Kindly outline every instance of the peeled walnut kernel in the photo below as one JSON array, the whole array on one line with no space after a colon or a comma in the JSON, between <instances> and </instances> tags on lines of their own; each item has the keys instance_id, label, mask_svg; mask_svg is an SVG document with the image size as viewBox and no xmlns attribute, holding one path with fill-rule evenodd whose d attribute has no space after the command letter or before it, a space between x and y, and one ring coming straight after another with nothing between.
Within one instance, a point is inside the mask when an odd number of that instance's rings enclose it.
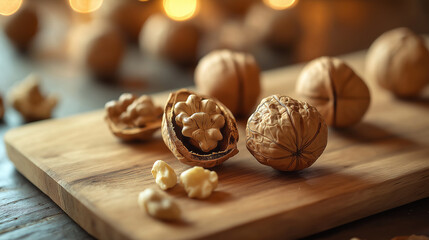
<instances>
[{"instance_id":1,"label":"peeled walnut kernel","mask_svg":"<svg viewBox=\"0 0 429 240\"><path fill-rule=\"evenodd\" d=\"M161 120L163 112L161 107L155 106L150 97L146 95L144 95L138 98L130 93L125 93L120 96L119 101L110 101L105 105L106 113L105 119L110 129L114 135L124 140L145 140L151 137L155 131L159 129L161 125Z\"/></svg>"},{"instance_id":2,"label":"peeled walnut kernel","mask_svg":"<svg viewBox=\"0 0 429 240\"><path fill-rule=\"evenodd\" d=\"M199 95L185 89L170 94L169 98L165 107L162 123L162 132L163 140L178 160L186 164L191 165L207 167L212 167L220 164L228 159L238 153L237 146L238 136L238 132L235 119L231 112L221 103L215 99L203 95Z\"/></svg>"},{"instance_id":3,"label":"peeled walnut kernel","mask_svg":"<svg viewBox=\"0 0 429 240\"><path fill-rule=\"evenodd\" d=\"M317 160L324 150L327 144L327 126L316 108L307 103L296 100L286 96L277 95L273 95L263 99L255 111L248 120L246 128L246 145L248 149L257 160L261 163L282 171L291 171L300 170L309 167Z\"/></svg>"},{"instance_id":4,"label":"peeled walnut kernel","mask_svg":"<svg viewBox=\"0 0 429 240\"><path fill-rule=\"evenodd\" d=\"M146 211L146 213L155 218L163 220L171 221L179 219L181 215L181 211L179 207L176 202L161 191L149 188L139 194L138 199L138 204L141 210Z\"/></svg>"},{"instance_id":5,"label":"peeled walnut kernel","mask_svg":"<svg viewBox=\"0 0 429 240\"><path fill-rule=\"evenodd\" d=\"M360 121L368 109L370 102L370 95L369 90L364 81L345 63L340 59L328 57L321 57L310 62L302 71L298 79L296 86L296 92L307 102L316 107L325 120L328 125L339 128L352 126Z\"/></svg>"},{"instance_id":6,"label":"peeled walnut kernel","mask_svg":"<svg viewBox=\"0 0 429 240\"><path fill-rule=\"evenodd\" d=\"M156 180L157 185L163 190L166 190L175 186L177 182L177 176L174 170L165 162L161 160L157 160L154 164L152 168L151 172L153 176Z\"/></svg>"},{"instance_id":7,"label":"peeled walnut kernel","mask_svg":"<svg viewBox=\"0 0 429 240\"><path fill-rule=\"evenodd\" d=\"M50 96L45 96L41 93L40 88L40 81L38 75L31 74L12 90L10 94L10 101L13 107L21 114L24 119L28 122L47 119L51 117L52 110L57 104L58 100L56 96L48 95Z\"/></svg>"},{"instance_id":8,"label":"peeled walnut kernel","mask_svg":"<svg viewBox=\"0 0 429 240\"><path fill-rule=\"evenodd\" d=\"M195 82L198 92L208 95L217 99L227 106L235 116L240 117L248 116L253 110L260 92L260 69L253 56L249 54L238 52L233 52L229 50L217 50L210 53L200 60L195 71Z\"/></svg>"},{"instance_id":9,"label":"peeled walnut kernel","mask_svg":"<svg viewBox=\"0 0 429 240\"><path fill-rule=\"evenodd\" d=\"M183 172L180 176L180 180L182 185L184 186L185 190L190 198L194 198L203 199L209 197L214 190L218 184L218 174L214 171L207 170L201 167L196 166Z\"/></svg>"},{"instance_id":10,"label":"peeled walnut kernel","mask_svg":"<svg viewBox=\"0 0 429 240\"><path fill-rule=\"evenodd\" d=\"M369 50L366 59L366 76L371 80L375 81L382 87L390 91L400 97L412 97L418 95L421 91L429 82L429 51L426 46L424 40L407 28L399 28L386 32L374 41Z\"/></svg>"}]
</instances>

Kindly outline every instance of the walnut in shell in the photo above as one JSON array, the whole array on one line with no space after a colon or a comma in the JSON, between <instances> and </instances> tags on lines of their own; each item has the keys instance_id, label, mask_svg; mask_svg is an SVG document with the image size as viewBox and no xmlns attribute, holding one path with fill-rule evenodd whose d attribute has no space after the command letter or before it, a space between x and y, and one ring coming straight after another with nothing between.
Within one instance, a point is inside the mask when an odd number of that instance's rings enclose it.
<instances>
[{"instance_id":1,"label":"walnut in shell","mask_svg":"<svg viewBox=\"0 0 429 240\"><path fill-rule=\"evenodd\" d=\"M282 171L291 171L300 170L309 167L317 160L324 150L327 144L327 126L317 109L307 103L296 100L286 96L277 95L273 95L263 99L255 111L248 120L246 128L246 145L248 149L257 160L261 163Z\"/></svg>"},{"instance_id":2,"label":"walnut in shell","mask_svg":"<svg viewBox=\"0 0 429 240\"><path fill-rule=\"evenodd\" d=\"M25 1L18 11L12 15L5 17L4 28L5 34L14 46L21 50L26 50L30 45L37 34L39 30L39 18L36 7L30 3L28 3L32 1Z\"/></svg>"},{"instance_id":3,"label":"walnut in shell","mask_svg":"<svg viewBox=\"0 0 429 240\"><path fill-rule=\"evenodd\" d=\"M189 165L207 167L212 167L220 164L228 159L238 153L237 145L238 137L238 132L235 119L231 112L221 103L216 99L194 93L185 89L171 93L165 107L162 123L162 132L163 140L178 160Z\"/></svg>"},{"instance_id":4,"label":"walnut in shell","mask_svg":"<svg viewBox=\"0 0 429 240\"><path fill-rule=\"evenodd\" d=\"M321 57L310 62L302 71L298 79L296 86L297 93L307 102L316 107L325 120L328 125L338 128L352 126L360 121L368 109L370 102L370 95L369 90L366 84L349 66L340 59L327 57Z\"/></svg>"},{"instance_id":5,"label":"walnut in shell","mask_svg":"<svg viewBox=\"0 0 429 240\"><path fill-rule=\"evenodd\" d=\"M238 52L233 52L229 50L217 50L210 53L200 60L195 71L195 82L199 93L211 96L217 99L227 106L236 117L248 117L253 110L260 92L260 69L253 56L249 54Z\"/></svg>"},{"instance_id":6,"label":"walnut in shell","mask_svg":"<svg viewBox=\"0 0 429 240\"><path fill-rule=\"evenodd\" d=\"M0 121L3 119L5 110L3 103L3 100L0 94Z\"/></svg>"},{"instance_id":7,"label":"walnut in shell","mask_svg":"<svg viewBox=\"0 0 429 240\"><path fill-rule=\"evenodd\" d=\"M15 87L12 90L9 96L9 99L12 105L22 116L26 122L42 120L50 118L52 111L57 104L58 100L56 96L50 95L46 96L41 93L40 88L40 81L38 75L31 74Z\"/></svg>"},{"instance_id":8,"label":"walnut in shell","mask_svg":"<svg viewBox=\"0 0 429 240\"><path fill-rule=\"evenodd\" d=\"M397 96L402 97L410 97L418 95L421 91L429 82L429 52L425 45L424 40L407 28L399 28L387 32L381 35L371 46L368 52L366 62L366 75L370 80L375 81L382 87L389 90Z\"/></svg>"},{"instance_id":9,"label":"walnut in shell","mask_svg":"<svg viewBox=\"0 0 429 240\"><path fill-rule=\"evenodd\" d=\"M156 131L161 127L161 121L163 112L161 107L155 106L150 97L146 95L144 95L138 98L131 94L125 93L120 96L119 101L110 101L105 105L106 113L105 119L110 129L114 135L123 140L148 140L153 134Z\"/></svg>"}]
</instances>

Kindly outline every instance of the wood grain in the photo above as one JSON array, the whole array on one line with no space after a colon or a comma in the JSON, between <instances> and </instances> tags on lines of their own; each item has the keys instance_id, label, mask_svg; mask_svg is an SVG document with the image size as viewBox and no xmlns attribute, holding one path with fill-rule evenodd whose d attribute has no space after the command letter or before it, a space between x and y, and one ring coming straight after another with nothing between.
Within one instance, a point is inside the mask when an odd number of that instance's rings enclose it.
<instances>
[{"instance_id":1,"label":"wood grain","mask_svg":"<svg viewBox=\"0 0 429 240\"><path fill-rule=\"evenodd\" d=\"M159 132L151 142L128 144L120 142L109 133L100 111L73 117L31 124L11 131L4 136L8 153L18 170L45 193L85 230L96 237L106 239L217 239L221 238L230 239L242 238L255 239L267 238L292 239L318 232L388 209L429 196L429 146L429 105L427 99L412 101L399 101L370 83L372 101L368 114L360 125L348 130L338 131L330 129L328 147L320 158L311 168L295 173L283 173L259 164L244 147L244 122L239 123L240 131L239 154L216 168L220 181L217 191L207 200L188 199L182 187L178 185L167 193L176 198L184 213L183 221L178 223L168 223L157 221L138 211L137 194L145 188L156 186L150 172L153 162L160 158L169 163L179 174L190 167L179 163L165 146ZM275 93L292 94L295 80L302 65L264 73L262 97ZM343 58L361 74L364 52ZM155 96L155 101L161 104L166 100L166 93Z\"/></svg>"}]
</instances>

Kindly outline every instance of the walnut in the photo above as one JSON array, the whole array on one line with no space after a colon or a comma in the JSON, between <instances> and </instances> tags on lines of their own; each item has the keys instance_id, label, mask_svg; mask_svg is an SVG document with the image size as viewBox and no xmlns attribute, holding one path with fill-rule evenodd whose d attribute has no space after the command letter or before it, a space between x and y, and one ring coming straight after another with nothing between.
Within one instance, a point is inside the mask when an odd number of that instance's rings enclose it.
<instances>
[{"instance_id":1,"label":"walnut","mask_svg":"<svg viewBox=\"0 0 429 240\"><path fill-rule=\"evenodd\" d=\"M175 186L177 182L177 176L174 170L165 162L161 160L157 160L153 165L151 172L156 181L157 185L163 190L166 190Z\"/></svg>"},{"instance_id":2,"label":"walnut","mask_svg":"<svg viewBox=\"0 0 429 240\"><path fill-rule=\"evenodd\" d=\"M3 103L3 100L0 94L0 121L2 120L4 116L5 110Z\"/></svg>"},{"instance_id":3,"label":"walnut","mask_svg":"<svg viewBox=\"0 0 429 240\"><path fill-rule=\"evenodd\" d=\"M218 184L218 174L214 171L207 170L201 167L196 166L183 172L180 176L180 181L188 195L188 197L193 198L203 199L209 197L214 190Z\"/></svg>"},{"instance_id":4,"label":"walnut","mask_svg":"<svg viewBox=\"0 0 429 240\"><path fill-rule=\"evenodd\" d=\"M191 21L183 21L181 22L175 21L162 14L153 14L147 19L140 32L139 40L140 48L146 52L152 55L165 58L177 63L186 65L194 63L196 60L198 46L200 39L200 33L196 26Z\"/></svg>"},{"instance_id":5,"label":"walnut","mask_svg":"<svg viewBox=\"0 0 429 240\"><path fill-rule=\"evenodd\" d=\"M325 120L328 125L338 128L352 126L360 121L368 109L370 101L370 95L369 90L364 81L345 63L341 59L326 57L321 57L310 62L302 71L298 79L296 86L296 92L306 101L317 108Z\"/></svg>"},{"instance_id":6,"label":"walnut","mask_svg":"<svg viewBox=\"0 0 429 240\"><path fill-rule=\"evenodd\" d=\"M210 53L200 60L195 71L195 82L198 92L211 96L219 100L229 108L236 117L247 117L253 110L260 92L260 69L253 56L249 54L237 52L233 52L228 50L217 50Z\"/></svg>"},{"instance_id":7,"label":"walnut","mask_svg":"<svg viewBox=\"0 0 429 240\"><path fill-rule=\"evenodd\" d=\"M12 44L20 50L27 50L39 31L39 18L36 6L32 5L29 1L25 1L18 11L12 15L5 18L5 21L3 26L5 34L8 38Z\"/></svg>"},{"instance_id":8,"label":"walnut","mask_svg":"<svg viewBox=\"0 0 429 240\"><path fill-rule=\"evenodd\" d=\"M163 112L161 107L155 106L150 97L146 95L144 95L138 98L131 94L125 93L120 96L119 101L110 101L105 104L106 114L106 120L110 129L114 135L124 140L146 140L152 136L154 132L160 128L161 124L161 120Z\"/></svg>"},{"instance_id":9,"label":"walnut","mask_svg":"<svg viewBox=\"0 0 429 240\"><path fill-rule=\"evenodd\" d=\"M407 28L399 28L387 32L381 35L371 46L368 52L366 60L366 75L369 79L377 82L382 87L390 91L399 97L410 97L418 95L421 91L429 82L429 52L425 45L424 40Z\"/></svg>"},{"instance_id":10,"label":"walnut","mask_svg":"<svg viewBox=\"0 0 429 240\"><path fill-rule=\"evenodd\" d=\"M50 96L45 96L41 93L40 88L40 78L36 75L32 74L27 77L13 89L10 94L10 101L13 107L21 114L25 121L29 122L34 121L47 119L51 117L52 111L57 104L58 100L56 96L48 95Z\"/></svg>"},{"instance_id":11,"label":"walnut","mask_svg":"<svg viewBox=\"0 0 429 240\"><path fill-rule=\"evenodd\" d=\"M181 211L179 207L176 202L161 191L149 188L139 194L138 199L138 204L141 210L145 211L151 216L163 220L172 221L180 219Z\"/></svg>"},{"instance_id":12,"label":"walnut","mask_svg":"<svg viewBox=\"0 0 429 240\"><path fill-rule=\"evenodd\" d=\"M282 171L289 171L300 170L309 167L317 160L324 150L327 144L327 126L316 108L307 103L296 100L286 96L277 95L273 95L263 99L255 111L248 120L246 130L246 145L248 149L257 160L261 163Z\"/></svg>"},{"instance_id":13,"label":"walnut","mask_svg":"<svg viewBox=\"0 0 429 240\"><path fill-rule=\"evenodd\" d=\"M207 167L212 167L221 163L238 153L237 146L238 136L238 132L235 119L231 112L221 103L217 100L203 95L199 95L185 89L171 93L165 107L162 123L162 132L163 140L178 160L186 164Z\"/></svg>"}]
</instances>

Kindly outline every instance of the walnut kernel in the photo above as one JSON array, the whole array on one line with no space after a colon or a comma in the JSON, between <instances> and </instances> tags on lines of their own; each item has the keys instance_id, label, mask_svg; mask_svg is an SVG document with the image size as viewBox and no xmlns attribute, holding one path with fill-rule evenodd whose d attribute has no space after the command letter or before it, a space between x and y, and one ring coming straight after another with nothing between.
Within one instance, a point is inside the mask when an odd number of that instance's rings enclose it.
<instances>
[{"instance_id":1,"label":"walnut kernel","mask_svg":"<svg viewBox=\"0 0 429 240\"><path fill-rule=\"evenodd\" d=\"M114 135L124 140L134 140L138 139L143 140L150 138L155 131L160 128L163 111L161 107L155 106L150 96L144 95L138 98L131 94L125 93L120 96L119 101L110 101L105 104L106 116L105 118L110 128Z\"/></svg>"},{"instance_id":2,"label":"walnut kernel","mask_svg":"<svg viewBox=\"0 0 429 240\"><path fill-rule=\"evenodd\" d=\"M165 162L161 160L157 160L153 165L151 172L153 176L156 180L157 185L163 190L166 190L175 186L177 182L177 176L174 170Z\"/></svg>"},{"instance_id":3,"label":"walnut kernel","mask_svg":"<svg viewBox=\"0 0 429 240\"><path fill-rule=\"evenodd\" d=\"M12 105L22 116L27 122L47 119L51 117L52 110L57 104L58 100L56 96L48 95L50 96L45 96L41 93L40 88L40 78L36 75L32 74L27 77L11 91L10 96L10 101Z\"/></svg>"},{"instance_id":4,"label":"walnut kernel","mask_svg":"<svg viewBox=\"0 0 429 240\"><path fill-rule=\"evenodd\" d=\"M369 90L365 83L346 63L339 59L328 57L321 57L310 62L302 71L298 79L296 86L297 93L306 101L317 108L317 109L324 118L327 124L334 127L349 127L359 122L365 114L368 109L370 102L370 95Z\"/></svg>"},{"instance_id":5,"label":"walnut kernel","mask_svg":"<svg viewBox=\"0 0 429 240\"><path fill-rule=\"evenodd\" d=\"M162 192L151 188L148 188L139 194L138 199L138 204L141 210L144 211L151 216L158 219L170 221L176 220L180 218L181 212L180 208L175 201Z\"/></svg>"},{"instance_id":6,"label":"walnut kernel","mask_svg":"<svg viewBox=\"0 0 429 240\"><path fill-rule=\"evenodd\" d=\"M277 95L273 95L263 99L255 111L248 120L246 130L246 145L248 149L257 160L261 163L282 171L289 171L300 170L309 167L317 160L324 150L327 144L327 127L322 117L316 109L307 103L296 100L286 96Z\"/></svg>"},{"instance_id":7,"label":"walnut kernel","mask_svg":"<svg viewBox=\"0 0 429 240\"><path fill-rule=\"evenodd\" d=\"M163 140L178 160L189 165L208 167L212 167L220 164L237 153L238 132L235 119L231 112L218 100L183 89L176 92L171 93L165 107L162 122L162 132Z\"/></svg>"},{"instance_id":8,"label":"walnut kernel","mask_svg":"<svg viewBox=\"0 0 429 240\"><path fill-rule=\"evenodd\" d=\"M201 167L196 166L183 172L180 176L180 183L184 186L185 190L190 198L196 198L203 199L209 197L214 190L218 184L218 176L216 172L205 169Z\"/></svg>"}]
</instances>

